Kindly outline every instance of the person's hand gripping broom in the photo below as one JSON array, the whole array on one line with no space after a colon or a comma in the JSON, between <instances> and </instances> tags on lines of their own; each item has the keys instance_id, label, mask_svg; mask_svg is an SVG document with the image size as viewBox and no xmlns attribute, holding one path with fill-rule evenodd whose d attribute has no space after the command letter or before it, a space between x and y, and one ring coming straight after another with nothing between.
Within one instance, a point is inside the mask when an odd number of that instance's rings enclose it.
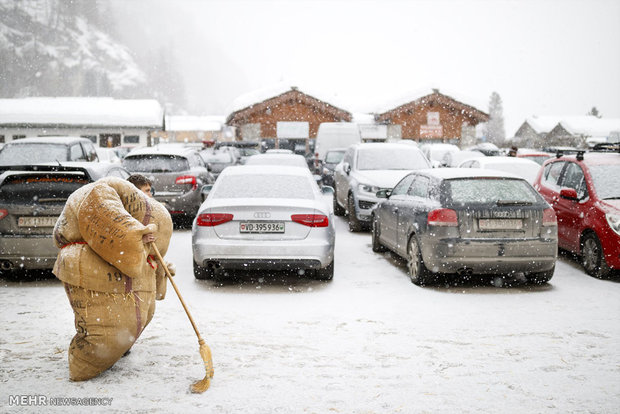
<instances>
[{"instance_id":1,"label":"person's hand gripping broom","mask_svg":"<svg viewBox=\"0 0 620 414\"><path fill-rule=\"evenodd\" d=\"M168 269L155 244L151 242L151 244L159 262L162 265L168 279L171 283L187 315L198 338L198 341L200 346L199 351L204 363L206 371L206 375L203 379L198 381L191 385L191 391L194 393L202 393L209 388L211 379L213 378L214 372L212 360L211 350L202 338L186 305Z\"/></svg>"}]
</instances>

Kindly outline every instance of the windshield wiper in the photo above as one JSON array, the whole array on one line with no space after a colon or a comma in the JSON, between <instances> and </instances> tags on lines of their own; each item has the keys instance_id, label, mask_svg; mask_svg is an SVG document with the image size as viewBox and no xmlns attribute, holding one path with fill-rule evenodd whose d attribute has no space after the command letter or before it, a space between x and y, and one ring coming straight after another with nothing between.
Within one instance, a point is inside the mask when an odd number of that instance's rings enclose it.
<instances>
[{"instance_id":1,"label":"windshield wiper","mask_svg":"<svg viewBox=\"0 0 620 414\"><path fill-rule=\"evenodd\" d=\"M498 205L532 205L533 203L528 201L510 200L497 200L496 203Z\"/></svg>"},{"instance_id":2,"label":"windshield wiper","mask_svg":"<svg viewBox=\"0 0 620 414\"><path fill-rule=\"evenodd\" d=\"M604 200L615 200L620 199L620 196L615 196L613 197L609 197L601 198Z\"/></svg>"}]
</instances>

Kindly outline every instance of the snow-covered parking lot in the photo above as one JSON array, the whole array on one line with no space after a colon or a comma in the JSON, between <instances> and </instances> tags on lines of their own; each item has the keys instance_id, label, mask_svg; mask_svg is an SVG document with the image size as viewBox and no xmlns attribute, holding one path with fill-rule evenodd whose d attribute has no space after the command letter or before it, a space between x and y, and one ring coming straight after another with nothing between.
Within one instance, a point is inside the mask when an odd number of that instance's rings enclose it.
<instances>
[{"instance_id":1,"label":"snow-covered parking lot","mask_svg":"<svg viewBox=\"0 0 620 414\"><path fill-rule=\"evenodd\" d=\"M193 279L190 230L175 230L168 258L177 265L176 281L203 335L213 352L215 375L211 388L203 394L190 394L188 385L205 375L195 335L171 288L165 301L159 303L154 319L128 355L100 377L81 384L68 381L67 348L74 331L72 313L60 282L54 279L16 282L1 279L0 346L0 412L14 412L50 410L83 412L85 407L11 406L11 395L39 395L49 397L112 398L110 405L92 407L107 412L307 413L493 413L504 412L613 413L620 405L620 289L618 278L606 281L588 277L574 259L560 256L552 282L542 286L528 286L517 283L511 287L477 286L472 283L421 288L410 283L404 264L392 255L372 253L369 233L348 233L346 221L337 217L335 280L326 283L284 274L272 279L255 274L243 282L219 283Z\"/></svg>"}]
</instances>

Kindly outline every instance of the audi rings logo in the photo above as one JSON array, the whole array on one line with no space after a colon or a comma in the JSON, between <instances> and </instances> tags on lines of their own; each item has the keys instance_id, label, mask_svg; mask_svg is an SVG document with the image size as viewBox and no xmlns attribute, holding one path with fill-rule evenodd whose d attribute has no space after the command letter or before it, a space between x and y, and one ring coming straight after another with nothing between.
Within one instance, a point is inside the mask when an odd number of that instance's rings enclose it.
<instances>
[{"instance_id":1,"label":"audi rings logo","mask_svg":"<svg viewBox=\"0 0 620 414\"><path fill-rule=\"evenodd\" d=\"M255 212L254 214L254 218L261 219L266 219L271 217L271 213L269 212Z\"/></svg>"}]
</instances>

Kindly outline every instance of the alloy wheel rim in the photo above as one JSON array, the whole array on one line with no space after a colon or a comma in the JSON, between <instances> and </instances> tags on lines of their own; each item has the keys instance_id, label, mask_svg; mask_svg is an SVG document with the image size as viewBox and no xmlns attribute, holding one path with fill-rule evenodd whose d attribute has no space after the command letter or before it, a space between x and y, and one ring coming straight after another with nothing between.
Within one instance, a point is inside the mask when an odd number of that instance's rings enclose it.
<instances>
[{"instance_id":1,"label":"alloy wheel rim","mask_svg":"<svg viewBox=\"0 0 620 414\"><path fill-rule=\"evenodd\" d=\"M585 241L584 246L584 266L587 269L592 270L595 268L598 258L598 247L593 239L590 238Z\"/></svg>"},{"instance_id":2,"label":"alloy wheel rim","mask_svg":"<svg viewBox=\"0 0 620 414\"><path fill-rule=\"evenodd\" d=\"M409 251L408 268L410 277L412 281L418 281L419 258L417 252L417 245L414 239L411 239L409 247Z\"/></svg>"}]
</instances>

